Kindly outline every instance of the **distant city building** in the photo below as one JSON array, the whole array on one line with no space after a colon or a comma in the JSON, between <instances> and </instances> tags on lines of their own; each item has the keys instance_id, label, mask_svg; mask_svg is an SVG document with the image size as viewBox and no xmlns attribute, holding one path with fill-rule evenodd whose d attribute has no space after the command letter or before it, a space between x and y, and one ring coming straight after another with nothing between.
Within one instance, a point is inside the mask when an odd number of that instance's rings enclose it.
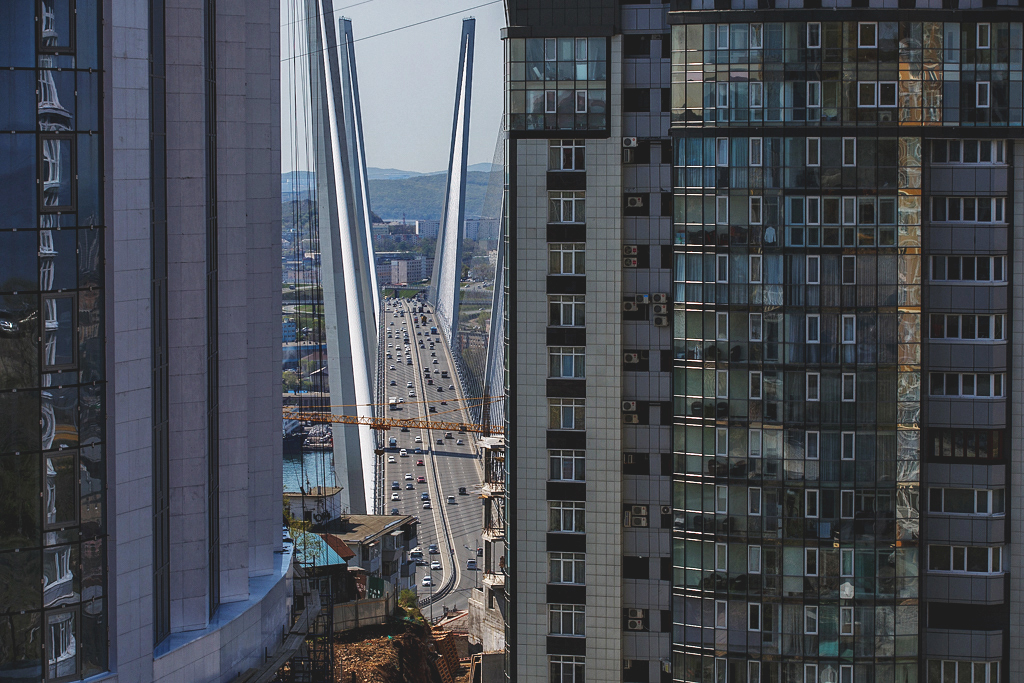
<instances>
[{"instance_id":1,"label":"distant city building","mask_svg":"<svg viewBox=\"0 0 1024 683\"><path fill-rule=\"evenodd\" d=\"M285 343L293 342L297 341L297 325L295 319L286 319L282 321L282 342Z\"/></svg>"},{"instance_id":2,"label":"distant city building","mask_svg":"<svg viewBox=\"0 0 1024 683\"><path fill-rule=\"evenodd\" d=\"M479 219L466 219L464 222L464 235L466 239L475 240L497 240L500 223L499 218L481 218Z\"/></svg>"},{"instance_id":3,"label":"distant city building","mask_svg":"<svg viewBox=\"0 0 1024 683\"><path fill-rule=\"evenodd\" d=\"M416 220L416 234L422 237L437 237L440 229L440 220Z\"/></svg>"},{"instance_id":4,"label":"distant city building","mask_svg":"<svg viewBox=\"0 0 1024 683\"><path fill-rule=\"evenodd\" d=\"M418 544L417 536L418 522L411 516L371 515L343 515L313 528L330 543L330 536L342 540L356 555L347 562L350 569L354 566L360 567L369 576L380 578L402 589L416 589L415 563L408 555Z\"/></svg>"}]
</instances>

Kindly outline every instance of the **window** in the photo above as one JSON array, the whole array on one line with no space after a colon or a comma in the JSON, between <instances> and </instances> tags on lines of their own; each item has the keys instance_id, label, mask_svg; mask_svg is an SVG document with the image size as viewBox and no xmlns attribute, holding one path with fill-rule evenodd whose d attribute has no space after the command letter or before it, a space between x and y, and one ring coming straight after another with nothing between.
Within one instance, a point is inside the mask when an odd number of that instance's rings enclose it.
<instances>
[{"instance_id":1,"label":"window","mask_svg":"<svg viewBox=\"0 0 1024 683\"><path fill-rule=\"evenodd\" d=\"M749 282L755 284L761 283L762 277L762 255L748 255L749 275Z\"/></svg>"},{"instance_id":2,"label":"window","mask_svg":"<svg viewBox=\"0 0 1024 683\"><path fill-rule=\"evenodd\" d=\"M763 45L763 28L762 24L749 24L749 47L751 50L762 49Z\"/></svg>"},{"instance_id":3,"label":"window","mask_svg":"<svg viewBox=\"0 0 1024 683\"><path fill-rule=\"evenodd\" d=\"M849 548L840 549L840 577L854 577L854 550Z\"/></svg>"},{"instance_id":4,"label":"window","mask_svg":"<svg viewBox=\"0 0 1024 683\"><path fill-rule=\"evenodd\" d=\"M760 225L762 222L762 197L757 196L749 198L749 223L752 225Z\"/></svg>"},{"instance_id":5,"label":"window","mask_svg":"<svg viewBox=\"0 0 1024 683\"><path fill-rule=\"evenodd\" d=\"M728 455L728 428L721 427L716 429L715 434L715 455Z\"/></svg>"},{"instance_id":6,"label":"window","mask_svg":"<svg viewBox=\"0 0 1024 683\"><path fill-rule=\"evenodd\" d=\"M929 571L960 573L976 573L985 574L1002 573L1001 547L928 545L929 559Z\"/></svg>"},{"instance_id":7,"label":"window","mask_svg":"<svg viewBox=\"0 0 1024 683\"><path fill-rule=\"evenodd\" d=\"M587 90L575 90L575 113L587 113L588 92Z\"/></svg>"},{"instance_id":8,"label":"window","mask_svg":"<svg viewBox=\"0 0 1024 683\"><path fill-rule=\"evenodd\" d=\"M581 295L550 295L548 299L549 303L549 325L557 327L581 327L585 325L585 297Z\"/></svg>"},{"instance_id":9,"label":"window","mask_svg":"<svg viewBox=\"0 0 1024 683\"><path fill-rule=\"evenodd\" d=\"M585 657L581 656L554 655L549 656L550 674L550 683L585 683Z\"/></svg>"},{"instance_id":10,"label":"window","mask_svg":"<svg viewBox=\"0 0 1024 683\"><path fill-rule=\"evenodd\" d=\"M585 584L585 553L558 552L549 552L550 583Z\"/></svg>"},{"instance_id":11,"label":"window","mask_svg":"<svg viewBox=\"0 0 1024 683\"><path fill-rule=\"evenodd\" d=\"M757 632L761 631L761 603L748 603L747 631Z\"/></svg>"},{"instance_id":12,"label":"window","mask_svg":"<svg viewBox=\"0 0 1024 683\"><path fill-rule=\"evenodd\" d=\"M958 683L998 683L1002 680L1000 677L999 662L933 660L929 660L927 678L928 683L935 681L945 682L954 680Z\"/></svg>"},{"instance_id":13,"label":"window","mask_svg":"<svg viewBox=\"0 0 1024 683\"><path fill-rule=\"evenodd\" d=\"M748 487L748 515L753 516L761 516L762 505L761 504L762 493L760 487Z\"/></svg>"},{"instance_id":14,"label":"window","mask_svg":"<svg viewBox=\"0 0 1024 683\"><path fill-rule=\"evenodd\" d=\"M841 378L842 396L841 398L842 402L856 402L856 375L853 373L843 373Z\"/></svg>"},{"instance_id":15,"label":"window","mask_svg":"<svg viewBox=\"0 0 1024 683\"><path fill-rule=\"evenodd\" d=\"M953 514L1003 515L1005 510L1005 489L931 488L929 494L929 511L934 513Z\"/></svg>"},{"instance_id":16,"label":"window","mask_svg":"<svg viewBox=\"0 0 1024 683\"><path fill-rule=\"evenodd\" d=\"M545 113L556 114L557 104L557 91L552 89L548 89L544 91L545 100L544 109Z\"/></svg>"},{"instance_id":17,"label":"window","mask_svg":"<svg viewBox=\"0 0 1024 683\"><path fill-rule=\"evenodd\" d=\"M982 315L930 314L930 339L965 340L992 340L996 341L1005 340L1005 316L1001 314L993 315Z\"/></svg>"},{"instance_id":18,"label":"window","mask_svg":"<svg viewBox=\"0 0 1024 683\"><path fill-rule=\"evenodd\" d=\"M854 506L855 494L854 490L842 490L840 493L840 519L854 519Z\"/></svg>"},{"instance_id":19,"label":"window","mask_svg":"<svg viewBox=\"0 0 1024 683\"><path fill-rule=\"evenodd\" d=\"M42 294L45 335L42 358L43 371L48 372L63 370L74 370L77 366L78 353L77 334L77 318L78 310L76 293Z\"/></svg>"},{"instance_id":20,"label":"window","mask_svg":"<svg viewBox=\"0 0 1024 683\"><path fill-rule=\"evenodd\" d=\"M749 574L760 574L762 570L761 567L761 545L748 545L747 570Z\"/></svg>"},{"instance_id":21,"label":"window","mask_svg":"<svg viewBox=\"0 0 1024 683\"><path fill-rule=\"evenodd\" d=\"M718 138L716 141L715 165L724 167L729 165L729 138Z\"/></svg>"},{"instance_id":22,"label":"window","mask_svg":"<svg viewBox=\"0 0 1024 683\"><path fill-rule=\"evenodd\" d=\"M1001 197L932 197L932 222L963 222L986 223L1000 223L1004 222L1005 199Z\"/></svg>"},{"instance_id":23,"label":"window","mask_svg":"<svg viewBox=\"0 0 1024 683\"><path fill-rule=\"evenodd\" d=\"M877 48L877 23L873 22L860 22L858 25L858 48Z\"/></svg>"},{"instance_id":24,"label":"window","mask_svg":"<svg viewBox=\"0 0 1024 683\"><path fill-rule=\"evenodd\" d=\"M749 107L752 109L759 109L763 108L763 82L757 81L752 81L748 83Z\"/></svg>"},{"instance_id":25,"label":"window","mask_svg":"<svg viewBox=\"0 0 1024 683\"><path fill-rule=\"evenodd\" d=\"M716 387L715 392L716 398L722 398L726 399L729 397L728 374L728 370L716 370Z\"/></svg>"},{"instance_id":26,"label":"window","mask_svg":"<svg viewBox=\"0 0 1024 683\"><path fill-rule=\"evenodd\" d=\"M806 29L806 39L807 47L813 49L821 47L821 24L818 22L808 22Z\"/></svg>"},{"instance_id":27,"label":"window","mask_svg":"<svg viewBox=\"0 0 1024 683\"><path fill-rule=\"evenodd\" d=\"M930 260L931 270L931 280L936 281L995 282L1005 281L1005 261L1003 256L932 256Z\"/></svg>"},{"instance_id":28,"label":"window","mask_svg":"<svg viewBox=\"0 0 1024 683\"><path fill-rule=\"evenodd\" d=\"M585 481L585 450L548 450L550 467L549 478L555 481Z\"/></svg>"},{"instance_id":29,"label":"window","mask_svg":"<svg viewBox=\"0 0 1024 683\"><path fill-rule=\"evenodd\" d=\"M1004 396L1004 375L1000 373L938 373L932 372L929 379L929 395L934 396L944 396L968 398L998 398Z\"/></svg>"},{"instance_id":30,"label":"window","mask_svg":"<svg viewBox=\"0 0 1024 683\"><path fill-rule=\"evenodd\" d=\"M850 137L844 137L842 140L842 164L844 167L849 166L856 166L856 138Z\"/></svg>"},{"instance_id":31,"label":"window","mask_svg":"<svg viewBox=\"0 0 1024 683\"><path fill-rule=\"evenodd\" d=\"M818 668L817 664L804 664L804 674L803 683L819 683L818 672Z\"/></svg>"},{"instance_id":32,"label":"window","mask_svg":"<svg viewBox=\"0 0 1024 683\"><path fill-rule=\"evenodd\" d=\"M842 225L856 225L857 221L857 197L842 197ZM846 240L844 243L848 243Z\"/></svg>"},{"instance_id":33,"label":"window","mask_svg":"<svg viewBox=\"0 0 1024 683\"><path fill-rule=\"evenodd\" d=\"M806 212L805 221L807 225L816 225L820 224L820 197L806 197Z\"/></svg>"},{"instance_id":34,"label":"window","mask_svg":"<svg viewBox=\"0 0 1024 683\"><path fill-rule=\"evenodd\" d=\"M818 576L819 558L819 552L817 548L804 548L804 572L805 576Z\"/></svg>"},{"instance_id":35,"label":"window","mask_svg":"<svg viewBox=\"0 0 1024 683\"><path fill-rule=\"evenodd\" d=\"M573 501L549 501L549 531L558 532L585 533L585 503Z\"/></svg>"},{"instance_id":36,"label":"window","mask_svg":"<svg viewBox=\"0 0 1024 683\"><path fill-rule=\"evenodd\" d=\"M715 84L716 88L716 106L719 108L728 108L729 104L729 82L718 82Z\"/></svg>"},{"instance_id":37,"label":"window","mask_svg":"<svg viewBox=\"0 0 1024 683\"><path fill-rule=\"evenodd\" d=\"M723 341L728 341L728 312L716 312L716 332L715 330L716 340Z\"/></svg>"},{"instance_id":38,"label":"window","mask_svg":"<svg viewBox=\"0 0 1024 683\"><path fill-rule=\"evenodd\" d=\"M585 430L585 399L557 398L549 398L549 429L562 430Z\"/></svg>"},{"instance_id":39,"label":"window","mask_svg":"<svg viewBox=\"0 0 1024 683\"><path fill-rule=\"evenodd\" d=\"M715 265L716 269L715 276L715 281L719 283L728 283L729 279L729 258L727 254L717 254L715 260Z\"/></svg>"},{"instance_id":40,"label":"window","mask_svg":"<svg viewBox=\"0 0 1024 683\"><path fill-rule=\"evenodd\" d=\"M858 103L858 107L865 108L878 107L877 90L877 83L873 81L861 81L857 83Z\"/></svg>"},{"instance_id":41,"label":"window","mask_svg":"<svg viewBox=\"0 0 1024 683\"><path fill-rule=\"evenodd\" d=\"M748 316L748 337L750 342L758 342L762 341L762 313L750 313Z\"/></svg>"},{"instance_id":42,"label":"window","mask_svg":"<svg viewBox=\"0 0 1024 683\"><path fill-rule=\"evenodd\" d=\"M820 284L820 256L816 255L808 255L806 258L806 284L813 285Z\"/></svg>"},{"instance_id":43,"label":"window","mask_svg":"<svg viewBox=\"0 0 1024 683\"><path fill-rule=\"evenodd\" d=\"M715 543L715 571L727 571L728 567L728 545L725 543Z\"/></svg>"},{"instance_id":44,"label":"window","mask_svg":"<svg viewBox=\"0 0 1024 683\"><path fill-rule=\"evenodd\" d=\"M729 220L729 200L728 196L716 196L716 224L723 225L728 224Z\"/></svg>"},{"instance_id":45,"label":"window","mask_svg":"<svg viewBox=\"0 0 1024 683\"><path fill-rule=\"evenodd\" d=\"M805 458L811 460L815 460L819 459L820 453L820 431L807 431L805 434Z\"/></svg>"},{"instance_id":46,"label":"window","mask_svg":"<svg viewBox=\"0 0 1024 683\"><path fill-rule=\"evenodd\" d=\"M820 401L820 373L814 372L807 372L805 378L806 400L810 402L815 402Z\"/></svg>"},{"instance_id":47,"label":"window","mask_svg":"<svg viewBox=\"0 0 1024 683\"><path fill-rule=\"evenodd\" d=\"M943 458L949 457L960 458L1000 459L1005 457L1004 436L1002 430L946 429L931 429L928 447L930 457Z\"/></svg>"},{"instance_id":48,"label":"window","mask_svg":"<svg viewBox=\"0 0 1024 683\"><path fill-rule=\"evenodd\" d=\"M717 485L715 488L716 495L715 500L715 510L716 514L728 514L728 486L724 485Z\"/></svg>"},{"instance_id":49,"label":"window","mask_svg":"<svg viewBox=\"0 0 1024 683\"><path fill-rule=\"evenodd\" d=\"M805 518L819 518L819 489L805 489Z\"/></svg>"},{"instance_id":50,"label":"window","mask_svg":"<svg viewBox=\"0 0 1024 683\"><path fill-rule=\"evenodd\" d=\"M549 150L549 170L564 171L572 170L577 171L585 170L585 140L579 139L555 139L550 141Z\"/></svg>"},{"instance_id":51,"label":"window","mask_svg":"<svg viewBox=\"0 0 1024 683\"><path fill-rule=\"evenodd\" d=\"M818 631L818 606L804 606L804 635L817 635Z\"/></svg>"},{"instance_id":52,"label":"window","mask_svg":"<svg viewBox=\"0 0 1024 683\"><path fill-rule=\"evenodd\" d=\"M816 108L821 106L821 81L808 81L805 88L806 94L806 106L809 108Z\"/></svg>"},{"instance_id":53,"label":"window","mask_svg":"<svg viewBox=\"0 0 1024 683\"><path fill-rule=\"evenodd\" d=\"M728 628L728 606L727 601L721 600L715 600L715 628L724 629Z\"/></svg>"},{"instance_id":54,"label":"window","mask_svg":"<svg viewBox=\"0 0 1024 683\"><path fill-rule=\"evenodd\" d=\"M849 636L854 635L854 614L853 607L847 607L845 606L840 608L840 635Z\"/></svg>"},{"instance_id":55,"label":"window","mask_svg":"<svg viewBox=\"0 0 1024 683\"><path fill-rule=\"evenodd\" d=\"M549 378L569 378L580 379L585 378L585 347L549 347Z\"/></svg>"},{"instance_id":56,"label":"window","mask_svg":"<svg viewBox=\"0 0 1024 683\"><path fill-rule=\"evenodd\" d=\"M806 138L806 155L805 162L807 167L815 167L820 166L820 138Z\"/></svg>"},{"instance_id":57,"label":"window","mask_svg":"<svg viewBox=\"0 0 1024 683\"><path fill-rule=\"evenodd\" d=\"M751 400L760 400L762 397L762 373L759 371L750 371L748 381L749 389L748 398Z\"/></svg>"},{"instance_id":58,"label":"window","mask_svg":"<svg viewBox=\"0 0 1024 683\"><path fill-rule=\"evenodd\" d=\"M553 635L574 636L585 636L585 605L571 604L549 604L549 633Z\"/></svg>"},{"instance_id":59,"label":"window","mask_svg":"<svg viewBox=\"0 0 1024 683\"><path fill-rule=\"evenodd\" d=\"M978 23L976 29L976 45L977 49L990 49L991 45L991 27L989 23Z\"/></svg>"},{"instance_id":60,"label":"window","mask_svg":"<svg viewBox=\"0 0 1024 683\"><path fill-rule=\"evenodd\" d=\"M841 318L841 332L842 336L841 341L842 344L856 344L856 316L851 314L844 314Z\"/></svg>"},{"instance_id":61,"label":"window","mask_svg":"<svg viewBox=\"0 0 1024 683\"><path fill-rule=\"evenodd\" d=\"M848 665L844 664L840 666L840 676L839 683L854 683L853 670L853 665Z\"/></svg>"},{"instance_id":62,"label":"window","mask_svg":"<svg viewBox=\"0 0 1024 683\"><path fill-rule=\"evenodd\" d=\"M820 314L808 314L806 317L806 343L811 344L820 344Z\"/></svg>"},{"instance_id":63,"label":"window","mask_svg":"<svg viewBox=\"0 0 1024 683\"><path fill-rule=\"evenodd\" d=\"M976 106L979 108L990 108L990 82L986 81L980 81L976 83Z\"/></svg>"},{"instance_id":64,"label":"window","mask_svg":"<svg viewBox=\"0 0 1024 683\"><path fill-rule=\"evenodd\" d=\"M762 458L762 429L748 429L748 457L753 458Z\"/></svg>"},{"instance_id":65,"label":"window","mask_svg":"<svg viewBox=\"0 0 1024 683\"><path fill-rule=\"evenodd\" d=\"M1003 140L933 140L932 145L932 163L967 164L1000 164L1005 163L1005 146Z\"/></svg>"},{"instance_id":66,"label":"window","mask_svg":"<svg viewBox=\"0 0 1024 683\"><path fill-rule=\"evenodd\" d=\"M549 191L549 223L580 223L585 221L585 191Z\"/></svg>"},{"instance_id":67,"label":"window","mask_svg":"<svg viewBox=\"0 0 1024 683\"><path fill-rule=\"evenodd\" d=\"M748 157L749 165L753 167L758 167L762 165L762 160L763 138L749 138L749 155Z\"/></svg>"},{"instance_id":68,"label":"window","mask_svg":"<svg viewBox=\"0 0 1024 683\"><path fill-rule=\"evenodd\" d=\"M585 243L549 243L548 247L549 259L549 269L548 274L555 275L580 275L585 274L585 267L586 247Z\"/></svg>"},{"instance_id":69,"label":"window","mask_svg":"<svg viewBox=\"0 0 1024 683\"><path fill-rule=\"evenodd\" d=\"M844 285L851 285L856 284L856 255L843 255L841 263L841 283Z\"/></svg>"},{"instance_id":70,"label":"window","mask_svg":"<svg viewBox=\"0 0 1024 683\"><path fill-rule=\"evenodd\" d=\"M841 460L855 460L855 442L856 444L855 433L852 431L843 431L841 434L840 445L841 443Z\"/></svg>"},{"instance_id":71,"label":"window","mask_svg":"<svg viewBox=\"0 0 1024 683\"><path fill-rule=\"evenodd\" d=\"M761 675L761 662L754 660L747 662L747 683L761 683L762 680Z\"/></svg>"}]
</instances>

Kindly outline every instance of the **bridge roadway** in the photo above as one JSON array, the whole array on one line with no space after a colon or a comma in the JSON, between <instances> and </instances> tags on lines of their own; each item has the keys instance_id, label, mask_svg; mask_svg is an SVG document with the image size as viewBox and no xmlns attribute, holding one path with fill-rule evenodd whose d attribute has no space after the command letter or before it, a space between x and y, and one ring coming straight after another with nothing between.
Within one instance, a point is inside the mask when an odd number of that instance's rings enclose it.
<instances>
[{"instance_id":1,"label":"bridge roadway","mask_svg":"<svg viewBox=\"0 0 1024 683\"><path fill-rule=\"evenodd\" d=\"M462 610L467 609L470 592L481 581L481 571L467 569L467 559L483 560L476 557L476 548L481 547L482 510L479 495L482 482L482 464L476 457L477 434L423 430L413 428L408 431L392 429L385 433L383 513L419 515L418 539L427 565L417 567L416 584L419 596L434 604L420 606L425 616L437 618L443 614L443 606ZM412 315L419 302L387 300L384 312L386 333L381 341L385 354L384 397L404 399L398 410L387 413L394 417L470 421L455 367L443 335L429 333L436 322L433 312ZM430 509L423 509L422 493L429 494ZM432 576L433 587L422 586L423 576ZM427 549L432 542L438 545L438 553L430 555ZM442 570L430 570L429 562L441 562ZM418 323L423 314L428 318L425 324ZM395 447L388 446L392 436L396 439ZM465 487L467 494L459 495L459 487ZM400 449L407 449L407 457L400 456ZM393 490L393 482L398 482L399 490ZM454 503L448 503L448 496L454 496ZM442 380L444 370L450 376ZM399 500L391 500L396 492Z\"/></svg>"}]
</instances>

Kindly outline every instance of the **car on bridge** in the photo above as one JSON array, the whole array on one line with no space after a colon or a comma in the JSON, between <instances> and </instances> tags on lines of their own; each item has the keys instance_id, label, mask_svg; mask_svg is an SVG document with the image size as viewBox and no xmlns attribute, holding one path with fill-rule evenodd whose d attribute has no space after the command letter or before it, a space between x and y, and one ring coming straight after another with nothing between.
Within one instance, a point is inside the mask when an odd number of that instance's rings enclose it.
<instances>
[{"instance_id":1,"label":"car on bridge","mask_svg":"<svg viewBox=\"0 0 1024 683\"><path fill-rule=\"evenodd\" d=\"M430 575L426 575L425 577L424 575L422 582L422 586L426 587L430 587L434 585L433 584L432 578Z\"/></svg>"},{"instance_id":2,"label":"car on bridge","mask_svg":"<svg viewBox=\"0 0 1024 683\"><path fill-rule=\"evenodd\" d=\"M426 483L426 480L424 476L418 476L416 481L418 482L416 483Z\"/></svg>"},{"instance_id":3,"label":"car on bridge","mask_svg":"<svg viewBox=\"0 0 1024 683\"><path fill-rule=\"evenodd\" d=\"M437 543L433 543L428 545L428 553L431 554L439 554L439 549Z\"/></svg>"},{"instance_id":4,"label":"car on bridge","mask_svg":"<svg viewBox=\"0 0 1024 683\"><path fill-rule=\"evenodd\" d=\"M440 561L435 560L431 562L430 567L431 570L441 570L442 568Z\"/></svg>"},{"instance_id":5,"label":"car on bridge","mask_svg":"<svg viewBox=\"0 0 1024 683\"><path fill-rule=\"evenodd\" d=\"M395 516L400 515L399 509L397 508L391 508L390 513L391 515Z\"/></svg>"},{"instance_id":6,"label":"car on bridge","mask_svg":"<svg viewBox=\"0 0 1024 683\"><path fill-rule=\"evenodd\" d=\"M400 485L398 481L396 480L392 482L392 487L391 485L392 490L398 490L400 489Z\"/></svg>"},{"instance_id":7,"label":"car on bridge","mask_svg":"<svg viewBox=\"0 0 1024 683\"><path fill-rule=\"evenodd\" d=\"M424 462L421 458L421 460L417 460L416 465L419 466L424 466Z\"/></svg>"}]
</instances>

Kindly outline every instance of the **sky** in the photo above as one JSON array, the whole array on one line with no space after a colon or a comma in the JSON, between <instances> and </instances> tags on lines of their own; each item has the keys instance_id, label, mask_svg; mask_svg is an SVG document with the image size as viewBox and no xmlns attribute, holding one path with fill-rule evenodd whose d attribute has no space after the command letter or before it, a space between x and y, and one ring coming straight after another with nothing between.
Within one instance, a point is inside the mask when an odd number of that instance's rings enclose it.
<instances>
[{"instance_id":1,"label":"sky","mask_svg":"<svg viewBox=\"0 0 1024 683\"><path fill-rule=\"evenodd\" d=\"M480 7L486 0L334 0L336 21L343 16L352 20L367 166L422 172L447 170L463 17L476 17L475 50L469 149L469 164L492 161L501 120L503 96L501 29L504 25L504 2L500 1ZM312 170L302 150L307 146L305 125L295 122L305 100L309 98L304 58L292 58L299 27L297 9L305 6L304 0L282 1L282 171ZM448 14L453 16L377 36L382 33ZM299 40L300 53L306 53L303 36Z\"/></svg>"}]
</instances>

